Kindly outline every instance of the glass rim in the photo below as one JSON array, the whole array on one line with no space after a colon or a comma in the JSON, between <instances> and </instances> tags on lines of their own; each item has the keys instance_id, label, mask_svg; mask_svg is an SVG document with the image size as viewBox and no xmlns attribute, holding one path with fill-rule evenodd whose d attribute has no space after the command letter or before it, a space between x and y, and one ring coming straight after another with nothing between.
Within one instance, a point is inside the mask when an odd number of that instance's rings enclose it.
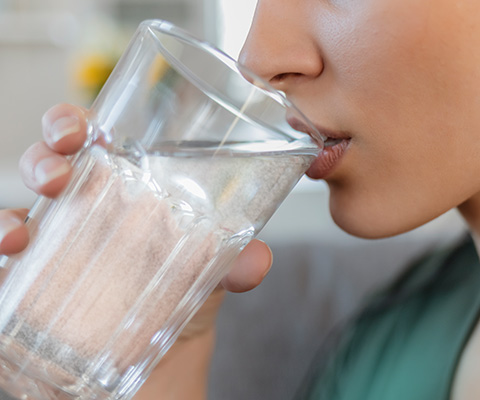
<instances>
[{"instance_id":1,"label":"glass rim","mask_svg":"<svg viewBox=\"0 0 480 400\"><path fill-rule=\"evenodd\" d=\"M233 71L243 76L248 75L255 83L245 79L246 83L261 90L278 104L293 111L297 116L301 118L301 123L305 124L308 132L299 131L291 127L294 131L308 135L323 146L325 139L315 126L295 104L282 92L274 88L272 85L226 53L209 42L204 40L199 39L187 31L166 20L156 19L149 19L140 23L140 27L154 30L185 42L206 52L217 59ZM199 85L202 90L209 93L208 83L197 77L172 54L162 45L163 49L169 54L176 67L177 67L184 73L188 75L188 79L195 80L194 84ZM222 103L231 103L222 98ZM282 133L289 135L287 131Z\"/></svg>"}]
</instances>

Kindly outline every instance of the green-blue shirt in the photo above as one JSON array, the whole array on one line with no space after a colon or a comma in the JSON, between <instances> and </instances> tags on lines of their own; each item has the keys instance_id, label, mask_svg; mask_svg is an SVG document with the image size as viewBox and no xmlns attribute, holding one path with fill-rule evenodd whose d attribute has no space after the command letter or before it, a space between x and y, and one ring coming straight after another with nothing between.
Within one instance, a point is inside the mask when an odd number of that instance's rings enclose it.
<instances>
[{"instance_id":1,"label":"green-blue shirt","mask_svg":"<svg viewBox=\"0 0 480 400\"><path fill-rule=\"evenodd\" d=\"M344 334L335 355L319 375L310 380L308 391L302 398L312 400L449 400L453 380L460 356L480 316L480 265L472 239L468 239L456 247L438 251L413 266L386 290L375 297Z\"/></svg>"}]
</instances>

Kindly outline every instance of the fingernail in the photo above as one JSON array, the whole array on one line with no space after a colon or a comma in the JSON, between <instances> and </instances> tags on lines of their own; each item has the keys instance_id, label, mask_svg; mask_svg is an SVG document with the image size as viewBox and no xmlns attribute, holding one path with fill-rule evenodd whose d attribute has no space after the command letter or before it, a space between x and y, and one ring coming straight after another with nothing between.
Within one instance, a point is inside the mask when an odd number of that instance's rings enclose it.
<instances>
[{"instance_id":1,"label":"fingernail","mask_svg":"<svg viewBox=\"0 0 480 400\"><path fill-rule=\"evenodd\" d=\"M11 232L19 228L22 224L22 223L18 218L11 216L1 219L0 220L0 242Z\"/></svg>"},{"instance_id":2,"label":"fingernail","mask_svg":"<svg viewBox=\"0 0 480 400\"><path fill-rule=\"evenodd\" d=\"M50 134L53 141L56 142L60 141L63 138L71 134L76 133L80 131L80 122L78 117L74 116L67 116L60 118L53 123Z\"/></svg>"},{"instance_id":3,"label":"fingernail","mask_svg":"<svg viewBox=\"0 0 480 400\"><path fill-rule=\"evenodd\" d=\"M64 175L70 171L70 166L67 162L62 162L56 157L51 157L43 159L39 162L35 168L34 174L36 182L41 185L44 185L63 175Z\"/></svg>"}]
</instances>

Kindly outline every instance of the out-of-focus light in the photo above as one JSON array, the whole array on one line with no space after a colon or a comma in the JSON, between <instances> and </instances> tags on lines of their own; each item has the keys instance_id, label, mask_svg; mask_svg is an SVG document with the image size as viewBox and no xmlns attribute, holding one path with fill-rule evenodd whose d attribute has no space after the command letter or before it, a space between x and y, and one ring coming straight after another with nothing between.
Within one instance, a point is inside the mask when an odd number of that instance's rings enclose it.
<instances>
[{"instance_id":1,"label":"out-of-focus light","mask_svg":"<svg viewBox=\"0 0 480 400\"><path fill-rule=\"evenodd\" d=\"M219 40L219 47L228 54L235 58L237 58L247 35L249 30L257 1L258 0L245 0L241 1L223 0L218 0L219 4L219 17L220 21Z\"/></svg>"},{"instance_id":2,"label":"out-of-focus light","mask_svg":"<svg viewBox=\"0 0 480 400\"><path fill-rule=\"evenodd\" d=\"M187 178L181 178L176 181L184 188L184 189L192 194L197 197L202 199L206 199L208 197L207 196L204 190L200 187L198 183L197 183L191 179Z\"/></svg>"}]
</instances>

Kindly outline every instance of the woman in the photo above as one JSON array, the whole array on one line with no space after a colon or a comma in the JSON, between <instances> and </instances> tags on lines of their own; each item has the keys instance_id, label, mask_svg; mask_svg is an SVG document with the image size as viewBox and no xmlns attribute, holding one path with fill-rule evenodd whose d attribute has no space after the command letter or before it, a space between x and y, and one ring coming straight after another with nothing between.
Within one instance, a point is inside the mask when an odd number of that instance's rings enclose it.
<instances>
[{"instance_id":1,"label":"woman","mask_svg":"<svg viewBox=\"0 0 480 400\"><path fill-rule=\"evenodd\" d=\"M331 191L330 207L333 218L342 229L360 237L377 238L398 234L419 226L456 206L468 223L477 246L480 227L480 110L480 3L476 0L303 0L259 0L253 24L241 56L241 61L277 88L286 92L329 139L330 145L313 164L307 174L314 179L326 179ZM422 302L434 297L437 279L432 278L412 289L409 280L416 272L410 272L388 290L401 294L402 304L392 315L385 307L373 305L354 322L351 336L346 334L337 357L321 374L315 374L308 398L347 399L446 399L460 400L480 398L480 385L474 376L480 365L480 333L476 328L477 310L474 299L461 304L474 316L458 322L468 327L452 334L462 343L451 350L448 341L437 353L451 354L447 372L423 371L426 378L431 375L440 379L426 386L425 379L398 381L397 367L409 371L422 360L422 341L411 344L410 335L425 318L406 324L402 311L413 297L430 293ZM162 398L189 399L204 398L208 365L214 342L213 321L224 291L219 288L137 394L138 399ZM20 164L26 185L42 195L57 196L70 177L70 167L64 156L78 150L85 138L85 112L72 106L60 105L48 111L43 120L45 143L37 143L25 153ZM242 253L232 271L223 281L223 289L241 292L255 288L269 270L272 255L263 243L254 240ZM377 364L371 360L369 372L348 391L351 381L340 376L355 378L357 372L366 371L361 362L372 355L371 334L379 335L376 347L387 344L395 334L383 334L371 326L401 327L403 336L395 342L400 347L395 356L402 354L403 344L410 350L419 348L414 358L387 363L384 351L376 355ZM3 210L0 215L0 254L20 252L29 240L22 222L26 210ZM445 265L462 263L475 270L478 260L471 254L474 244L469 243L429 261L435 273ZM458 288L474 282L467 273L458 279ZM458 313L447 302L444 317ZM438 330L424 336L434 343ZM428 310L439 312L432 304Z\"/></svg>"}]
</instances>

